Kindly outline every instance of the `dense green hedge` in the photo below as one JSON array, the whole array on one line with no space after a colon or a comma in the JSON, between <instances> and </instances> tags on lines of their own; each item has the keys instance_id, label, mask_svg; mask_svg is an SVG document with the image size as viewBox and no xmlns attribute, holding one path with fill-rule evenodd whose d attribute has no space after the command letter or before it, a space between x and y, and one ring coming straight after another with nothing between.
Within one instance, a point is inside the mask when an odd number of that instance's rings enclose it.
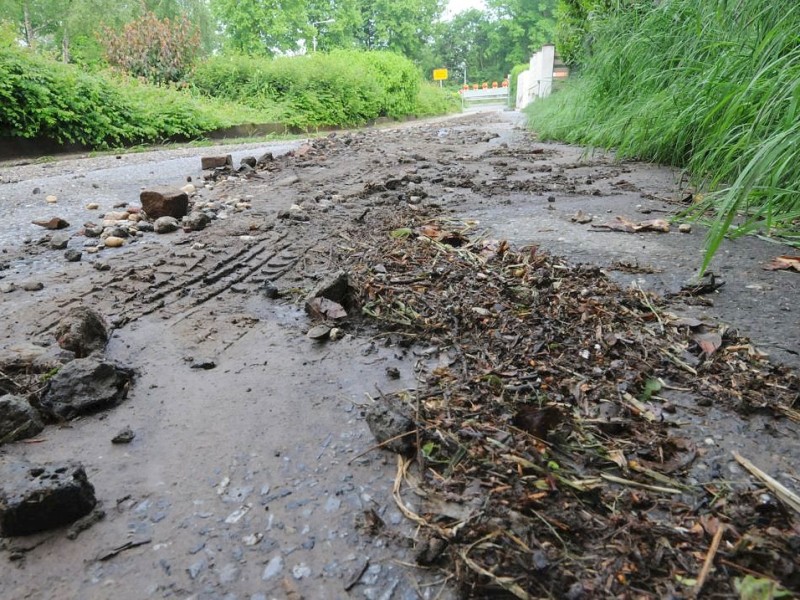
<instances>
[{"instance_id":1,"label":"dense green hedge","mask_svg":"<svg viewBox=\"0 0 800 600\"><path fill-rule=\"evenodd\" d=\"M711 209L718 215L711 232L706 262L710 259L724 234L754 232L779 235L800 244L800 77L800 4L795 0L741 0L733 3L725 0L663 0L657 3L625 3L590 24L590 45L579 77L564 91L530 107L529 123L545 138L615 148L621 157L633 157L686 167L699 187L712 192L695 209L695 215ZM734 231L729 228L742 211L748 216Z\"/></svg>"},{"instance_id":2,"label":"dense green hedge","mask_svg":"<svg viewBox=\"0 0 800 600\"><path fill-rule=\"evenodd\" d=\"M190 81L195 88L210 96L225 98L258 108L278 105L281 110L281 122L296 126L358 125L376 117L385 116L396 118L409 115L419 115L432 106L431 97L437 93L425 89L425 106L420 105L421 75L412 62L398 55L387 52L334 51L330 53L317 53L303 56L272 59L237 56L213 58L196 67ZM441 101L443 111L453 104Z\"/></svg>"},{"instance_id":3,"label":"dense green hedge","mask_svg":"<svg viewBox=\"0 0 800 600\"><path fill-rule=\"evenodd\" d=\"M53 61L24 50L0 48L0 136L31 138L40 137L63 143L77 143L98 148L120 145L160 141L177 136L194 137L216 128L258 118L258 113L250 109L210 102L192 98L189 94L172 89L145 85L134 81L124 81L97 74L87 74L79 68Z\"/></svg>"}]
</instances>

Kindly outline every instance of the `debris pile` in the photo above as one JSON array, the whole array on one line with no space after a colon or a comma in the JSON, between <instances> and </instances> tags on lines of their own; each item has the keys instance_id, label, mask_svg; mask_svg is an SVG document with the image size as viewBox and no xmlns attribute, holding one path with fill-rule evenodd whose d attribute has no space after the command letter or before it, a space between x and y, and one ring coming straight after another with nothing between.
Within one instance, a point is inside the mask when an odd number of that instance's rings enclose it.
<instances>
[{"instance_id":1,"label":"debris pile","mask_svg":"<svg viewBox=\"0 0 800 600\"><path fill-rule=\"evenodd\" d=\"M372 222L349 235L353 248L342 260L360 294L361 310L396 343L407 348L426 347L418 356L419 389L378 400L389 405L403 402L416 427L410 459L405 444L399 456L394 496L401 512L421 526L420 557L451 572L467 595L578 598L627 596L681 597L701 591L729 595L739 586L778 582L789 590L800 590L800 525L788 502L769 487L754 488L745 474L732 483L725 475L692 470L706 451L675 420L675 399L688 394L697 410L705 406L742 415L760 411L781 419L800 419L796 406L800 384L791 371L775 366L735 332L671 314L665 301L638 288L621 289L594 266L572 266L533 247L514 250L504 241L480 239L468 223L423 220L410 211L396 215L394 223ZM388 446L398 440L385 432L378 441Z\"/></svg>"}]
</instances>

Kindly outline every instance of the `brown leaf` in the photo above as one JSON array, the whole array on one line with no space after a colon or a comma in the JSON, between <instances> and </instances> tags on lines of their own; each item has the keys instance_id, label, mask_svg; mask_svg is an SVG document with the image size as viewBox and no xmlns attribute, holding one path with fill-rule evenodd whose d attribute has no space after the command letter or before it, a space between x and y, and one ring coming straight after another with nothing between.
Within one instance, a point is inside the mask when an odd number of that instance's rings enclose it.
<instances>
[{"instance_id":1,"label":"brown leaf","mask_svg":"<svg viewBox=\"0 0 800 600\"><path fill-rule=\"evenodd\" d=\"M698 344L704 353L710 356L720 348L722 344L722 336L718 333L704 333L702 334L697 334L693 337L694 341Z\"/></svg>"},{"instance_id":2,"label":"brown leaf","mask_svg":"<svg viewBox=\"0 0 800 600\"><path fill-rule=\"evenodd\" d=\"M793 270L800 273L800 256L794 256L782 255L774 258L773 261L764 266L764 270Z\"/></svg>"},{"instance_id":3,"label":"brown leaf","mask_svg":"<svg viewBox=\"0 0 800 600\"><path fill-rule=\"evenodd\" d=\"M337 320L347 317L347 311L338 303L323 297L317 297L308 301L307 305L312 315L318 318Z\"/></svg>"},{"instance_id":4,"label":"brown leaf","mask_svg":"<svg viewBox=\"0 0 800 600\"><path fill-rule=\"evenodd\" d=\"M513 418L513 424L519 428L542 440L546 439L548 433L558 425L562 419L561 413L556 407L548 406L541 408L524 404Z\"/></svg>"}]
</instances>

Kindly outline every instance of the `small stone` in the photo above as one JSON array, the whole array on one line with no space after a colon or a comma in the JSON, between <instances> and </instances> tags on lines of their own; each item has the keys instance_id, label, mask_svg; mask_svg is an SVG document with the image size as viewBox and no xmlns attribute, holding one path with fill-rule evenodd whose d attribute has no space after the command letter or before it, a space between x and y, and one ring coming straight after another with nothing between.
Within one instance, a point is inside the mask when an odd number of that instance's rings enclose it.
<instances>
[{"instance_id":1,"label":"small stone","mask_svg":"<svg viewBox=\"0 0 800 600\"><path fill-rule=\"evenodd\" d=\"M192 231L199 231L204 229L211 221L210 217L203 212L196 211L189 214L185 219L185 227Z\"/></svg>"},{"instance_id":2,"label":"small stone","mask_svg":"<svg viewBox=\"0 0 800 600\"><path fill-rule=\"evenodd\" d=\"M97 238L101 236L104 229L101 225L97 225L93 223L88 223L84 225L83 232L86 237L91 238Z\"/></svg>"},{"instance_id":3,"label":"small stone","mask_svg":"<svg viewBox=\"0 0 800 600\"><path fill-rule=\"evenodd\" d=\"M115 405L122 401L126 397L132 378L132 372L113 363L90 357L86 358L77 358L64 365L49 381L40 399L40 409L57 418L68 419Z\"/></svg>"},{"instance_id":4,"label":"small stone","mask_svg":"<svg viewBox=\"0 0 800 600\"><path fill-rule=\"evenodd\" d=\"M196 192L196 188L193 184L189 183L188 184L182 187L181 190L185 193L190 196L193 196Z\"/></svg>"},{"instance_id":5,"label":"small stone","mask_svg":"<svg viewBox=\"0 0 800 600\"><path fill-rule=\"evenodd\" d=\"M109 212L103 215L103 219L111 221L121 221L129 219L130 213L126 211L115 211L113 212Z\"/></svg>"},{"instance_id":6,"label":"small stone","mask_svg":"<svg viewBox=\"0 0 800 600\"><path fill-rule=\"evenodd\" d=\"M191 369L207 370L215 369L217 365L215 361L211 359L199 359L194 361L191 365Z\"/></svg>"},{"instance_id":7,"label":"small stone","mask_svg":"<svg viewBox=\"0 0 800 600\"><path fill-rule=\"evenodd\" d=\"M59 217L54 217L44 220L40 220L32 221L33 224L42 227L46 229L53 230L63 229L69 227L69 223L65 220Z\"/></svg>"},{"instance_id":8,"label":"small stone","mask_svg":"<svg viewBox=\"0 0 800 600\"><path fill-rule=\"evenodd\" d=\"M284 562L282 556L275 556L268 562L262 574L262 580L268 580L276 576L283 570Z\"/></svg>"},{"instance_id":9,"label":"small stone","mask_svg":"<svg viewBox=\"0 0 800 600\"><path fill-rule=\"evenodd\" d=\"M176 218L169 216L165 216L157 219L153 225L155 233L164 234L173 232L179 230L180 224Z\"/></svg>"},{"instance_id":10,"label":"small stone","mask_svg":"<svg viewBox=\"0 0 800 600\"><path fill-rule=\"evenodd\" d=\"M391 406L383 402L370 405L366 411L365 418L369 428L378 443L387 449L400 454L409 455L414 451L415 440L411 433L415 428L413 420L405 414L403 409L398 406Z\"/></svg>"},{"instance_id":11,"label":"small stone","mask_svg":"<svg viewBox=\"0 0 800 600\"><path fill-rule=\"evenodd\" d=\"M128 426L126 426L117 433L111 440L112 444L126 444L130 443L134 439L136 435L134 431Z\"/></svg>"},{"instance_id":12,"label":"small stone","mask_svg":"<svg viewBox=\"0 0 800 600\"><path fill-rule=\"evenodd\" d=\"M280 294L279 290L275 284L268 280L264 282L262 289L265 296L269 299L277 299Z\"/></svg>"},{"instance_id":13,"label":"small stone","mask_svg":"<svg viewBox=\"0 0 800 600\"><path fill-rule=\"evenodd\" d=\"M179 219L187 214L189 201L187 193L181 190L162 186L142 191L140 197L143 209L151 219L157 219L168 216Z\"/></svg>"},{"instance_id":14,"label":"small stone","mask_svg":"<svg viewBox=\"0 0 800 600\"><path fill-rule=\"evenodd\" d=\"M309 339L316 340L320 341L326 339L330 335L332 328L329 326L322 324L311 328L306 335Z\"/></svg>"},{"instance_id":15,"label":"small stone","mask_svg":"<svg viewBox=\"0 0 800 600\"><path fill-rule=\"evenodd\" d=\"M311 575L311 568L304 563L300 563L292 568L292 574L295 580L300 580L307 577Z\"/></svg>"},{"instance_id":16,"label":"small stone","mask_svg":"<svg viewBox=\"0 0 800 600\"><path fill-rule=\"evenodd\" d=\"M555 196L554 196L550 195L552 196L548 196L547 201L550 203L554 203L556 200Z\"/></svg>"},{"instance_id":17,"label":"small stone","mask_svg":"<svg viewBox=\"0 0 800 600\"><path fill-rule=\"evenodd\" d=\"M41 188L37 186L33 188L32 193L33 195L37 195L41 193Z\"/></svg>"},{"instance_id":18,"label":"small stone","mask_svg":"<svg viewBox=\"0 0 800 600\"><path fill-rule=\"evenodd\" d=\"M13 292L17 289L17 287L14 283L10 282L2 282L4 283L0 283L0 293L4 293L5 294Z\"/></svg>"},{"instance_id":19,"label":"small stone","mask_svg":"<svg viewBox=\"0 0 800 600\"><path fill-rule=\"evenodd\" d=\"M114 236L110 236L105 239L104 243L106 247L112 248L121 247L124 243L124 239L120 237Z\"/></svg>"},{"instance_id":20,"label":"small stone","mask_svg":"<svg viewBox=\"0 0 800 600\"><path fill-rule=\"evenodd\" d=\"M201 168L204 170L212 170L214 169L232 166L233 162L231 155L223 155L219 156L201 157Z\"/></svg>"},{"instance_id":21,"label":"small stone","mask_svg":"<svg viewBox=\"0 0 800 600\"><path fill-rule=\"evenodd\" d=\"M51 529L71 523L91 512L96 504L94 489L87 477L83 466L77 463L47 464L38 465L21 461L0 463L0 536L21 536Z\"/></svg>"},{"instance_id":22,"label":"small stone","mask_svg":"<svg viewBox=\"0 0 800 600\"><path fill-rule=\"evenodd\" d=\"M44 426L37 412L25 398L8 394L0 397L0 444L11 442L35 436L43 430Z\"/></svg>"},{"instance_id":23,"label":"small stone","mask_svg":"<svg viewBox=\"0 0 800 600\"><path fill-rule=\"evenodd\" d=\"M53 195L47 195L45 199L47 203L48 203L52 204L57 202L57 196Z\"/></svg>"},{"instance_id":24,"label":"small stone","mask_svg":"<svg viewBox=\"0 0 800 600\"><path fill-rule=\"evenodd\" d=\"M66 249L70 238L69 234L63 233L55 233L51 238L49 244L51 248L57 250L61 250Z\"/></svg>"},{"instance_id":25,"label":"small stone","mask_svg":"<svg viewBox=\"0 0 800 600\"><path fill-rule=\"evenodd\" d=\"M91 308L84 306L77 306L68 311L57 325L54 334L60 348L73 352L76 358L83 358L95 351L102 351L106 346L108 339L108 331L102 316Z\"/></svg>"},{"instance_id":26,"label":"small stone","mask_svg":"<svg viewBox=\"0 0 800 600\"><path fill-rule=\"evenodd\" d=\"M84 207L88 210L95 210L99 209L99 204L97 203L89 203Z\"/></svg>"},{"instance_id":27,"label":"small stone","mask_svg":"<svg viewBox=\"0 0 800 600\"><path fill-rule=\"evenodd\" d=\"M691 224L685 223L681 224L680 224L678 228L679 232L689 234L687 233L691 233L692 229L692 228Z\"/></svg>"},{"instance_id":28,"label":"small stone","mask_svg":"<svg viewBox=\"0 0 800 600\"><path fill-rule=\"evenodd\" d=\"M246 156L240 160L240 165L246 165L251 168L255 168L257 164L257 159L253 156Z\"/></svg>"},{"instance_id":29,"label":"small stone","mask_svg":"<svg viewBox=\"0 0 800 600\"><path fill-rule=\"evenodd\" d=\"M44 284L40 282L36 281L28 281L21 284L22 289L26 291L38 291L44 289Z\"/></svg>"}]
</instances>

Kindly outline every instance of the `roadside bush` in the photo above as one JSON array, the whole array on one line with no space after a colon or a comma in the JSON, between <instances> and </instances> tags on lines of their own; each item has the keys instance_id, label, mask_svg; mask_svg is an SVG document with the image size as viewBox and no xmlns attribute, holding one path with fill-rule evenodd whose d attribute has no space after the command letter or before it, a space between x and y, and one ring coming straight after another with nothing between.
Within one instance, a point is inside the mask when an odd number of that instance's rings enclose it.
<instances>
[{"instance_id":1,"label":"roadside bush","mask_svg":"<svg viewBox=\"0 0 800 600\"><path fill-rule=\"evenodd\" d=\"M78 143L97 148L127 144L160 141L176 136L193 137L222 126L262 119L257 111L233 105L222 106L218 103L197 99L176 90L84 73L78 68L53 61L21 49L0 49L0 136L11 136L28 138L43 137L62 143Z\"/></svg>"},{"instance_id":2,"label":"roadside bush","mask_svg":"<svg viewBox=\"0 0 800 600\"><path fill-rule=\"evenodd\" d=\"M581 70L582 75L548 100L531 104L529 122L544 138L615 148L620 157L633 157L686 167L699 187L713 192L692 209L696 216L713 209L717 216L710 234L705 266L727 232L736 235L755 231L786 236L796 244L800 243L797 226L800 221L800 40L800 5L794 0L778 0L768 3L757 0L725 1L666 0L656 4L641 4L633 9L616 11L593 23L591 52ZM729 232L737 214L743 212L747 217Z\"/></svg>"},{"instance_id":3,"label":"roadside bush","mask_svg":"<svg viewBox=\"0 0 800 600\"><path fill-rule=\"evenodd\" d=\"M436 84L425 82L420 86L417 96L414 116L425 117L457 112L461 111L461 100L457 91L442 89Z\"/></svg>"},{"instance_id":4,"label":"roadside bush","mask_svg":"<svg viewBox=\"0 0 800 600\"><path fill-rule=\"evenodd\" d=\"M180 81L191 67L200 49L200 40L199 29L184 16L179 19L171 20L166 18L161 21L153 12L146 12L142 17L128 23L119 31L108 27L104 28L102 41L109 63L120 68L128 74L157 84Z\"/></svg>"},{"instance_id":5,"label":"roadside bush","mask_svg":"<svg viewBox=\"0 0 800 600\"><path fill-rule=\"evenodd\" d=\"M190 79L191 84L202 93L235 101L260 109L279 107L280 121L293 126L354 126L380 116L398 117L417 114L421 108L418 104L421 76L412 62L398 55L386 52L341 51L272 59L236 56L214 57L197 66Z\"/></svg>"}]
</instances>

